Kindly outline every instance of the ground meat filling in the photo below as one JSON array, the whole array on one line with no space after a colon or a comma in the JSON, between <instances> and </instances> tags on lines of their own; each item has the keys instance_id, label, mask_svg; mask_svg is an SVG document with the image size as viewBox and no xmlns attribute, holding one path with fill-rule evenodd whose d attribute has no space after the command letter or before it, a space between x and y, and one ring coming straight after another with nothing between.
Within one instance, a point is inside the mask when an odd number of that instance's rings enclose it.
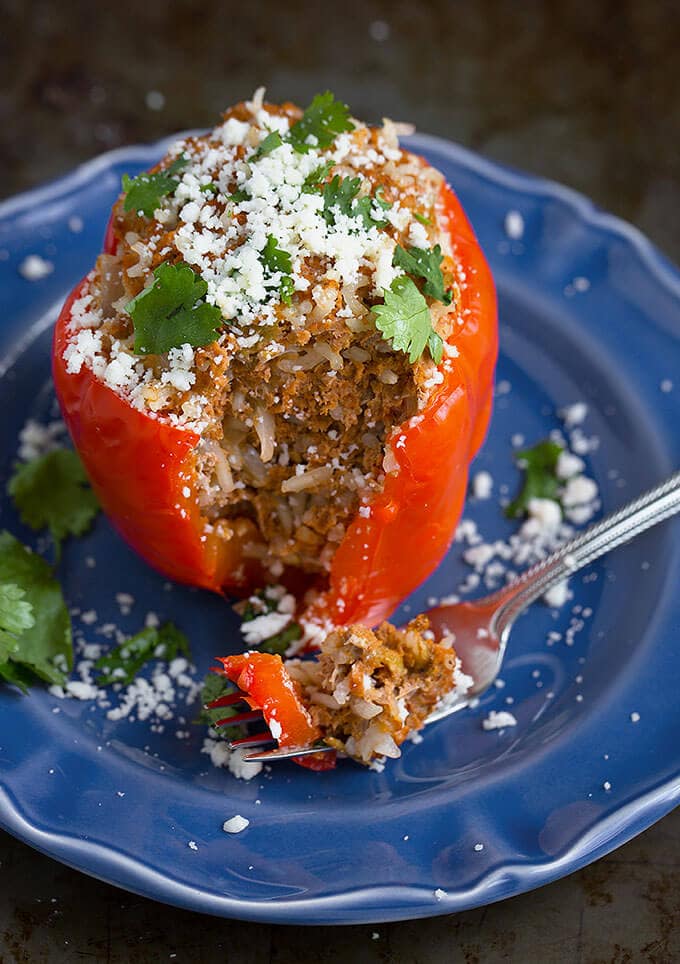
<instances>
[{"instance_id":1,"label":"ground meat filling","mask_svg":"<svg viewBox=\"0 0 680 964\"><path fill-rule=\"evenodd\" d=\"M331 632L322 643L318 661L288 660L286 666L291 676L302 686L305 702L314 721L321 728L326 743L366 764L377 757L399 757L399 747L410 733L419 729L438 703L457 687L461 693L465 691L466 678L460 673L460 665L449 639L434 642L427 617L421 615L408 624L405 630L399 630L386 622L374 632L362 626L352 626Z\"/></svg>"},{"instance_id":2,"label":"ground meat filling","mask_svg":"<svg viewBox=\"0 0 680 964\"><path fill-rule=\"evenodd\" d=\"M100 256L86 296L77 304L73 344L67 349L70 372L85 363L135 406L200 434L196 463L198 501L207 523L226 533L240 517L255 520L262 540L247 549L277 578L288 564L312 572L326 571L351 519L381 488L390 464L390 434L422 408L441 379L436 363L426 352L413 363L380 334L371 311L402 271L392 260L396 246L442 250L441 270L452 304L427 298L433 328L445 341L445 358L456 357L449 344L456 325L459 277L439 203L443 177L415 156L399 148L394 124L373 130L355 121L353 129L338 136L330 147L296 154L288 144L256 157L252 153L273 130L285 137L302 112L292 104L266 105L259 96L226 112L222 123L210 133L178 143L159 167L163 170L179 158L186 162L173 193L162 198L152 216L124 210L124 197L117 203L112 224L116 250ZM204 348L185 344L162 355L135 355L133 322L125 306L154 281L153 272L160 264L187 264L208 284L207 302L220 308L224 321L218 340ZM351 207L326 209L323 190L335 177L361 182L357 198L371 199L363 220ZM263 265L272 238L289 259L289 274Z\"/></svg>"}]
</instances>

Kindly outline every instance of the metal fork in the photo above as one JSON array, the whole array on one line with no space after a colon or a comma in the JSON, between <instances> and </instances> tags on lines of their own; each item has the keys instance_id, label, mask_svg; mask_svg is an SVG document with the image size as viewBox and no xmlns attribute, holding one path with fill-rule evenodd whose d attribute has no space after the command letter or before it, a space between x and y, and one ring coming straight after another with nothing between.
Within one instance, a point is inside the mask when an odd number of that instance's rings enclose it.
<instances>
[{"instance_id":1,"label":"metal fork","mask_svg":"<svg viewBox=\"0 0 680 964\"><path fill-rule=\"evenodd\" d=\"M533 602L554 586L605 554L680 511L680 470L663 483L648 491L563 544L545 559L531 567L509 585L482 599L437 607L426 611L436 638L449 634L454 636L454 648L461 661L463 672L472 678L473 684L464 695L445 700L426 720L426 724L437 721L467 706L493 684L501 668L511 628L516 618ZM332 748L318 745L313 747L281 748L254 753L243 759L252 762L280 760L326 751ZM230 742L230 748L265 745L276 742L269 731ZM262 717L258 710L223 719L220 723L248 722ZM217 701L213 706L233 706L244 696L237 693Z\"/></svg>"}]
</instances>

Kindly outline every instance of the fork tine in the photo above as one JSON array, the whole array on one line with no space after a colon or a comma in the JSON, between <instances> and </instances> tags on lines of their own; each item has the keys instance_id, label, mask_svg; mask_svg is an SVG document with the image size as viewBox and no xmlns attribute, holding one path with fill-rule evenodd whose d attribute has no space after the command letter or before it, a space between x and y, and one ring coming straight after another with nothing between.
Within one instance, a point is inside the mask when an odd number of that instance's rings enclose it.
<instances>
[{"instance_id":1,"label":"fork tine","mask_svg":"<svg viewBox=\"0 0 680 964\"><path fill-rule=\"evenodd\" d=\"M254 711L239 713L216 721L213 725L216 726L220 726L228 724L237 724L254 722L262 719L262 713L259 709Z\"/></svg>"},{"instance_id":2,"label":"fork tine","mask_svg":"<svg viewBox=\"0 0 680 964\"><path fill-rule=\"evenodd\" d=\"M237 693L225 695L205 704L205 708L210 709L214 709L226 706L231 706L239 702L244 701L244 694L239 691Z\"/></svg>"},{"instance_id":3,"label":"fork tine","mask_svg":"<svg viewBox=\"0 0 680 964\"><path fill-rule=\"evenodd\" d=\"M278 748L267 751L260 751L249 755L243 758L245 762L264 762L284 760L296 757L312 755L330 751L334 748L326 745L321 746L305 747L294 747Z\"/></svg>"},{"instance_id":4,"label":"fork tine","mask_svg":"<svg viewBox=\"0 0 680 964\"><path fill-rule=\"evenodd\" d=\"M232 750L242 747L254 746L262 746L276 742L268 731L256 734L232 741L228 741L228 747Z\"/></svg>"}]
</instances>

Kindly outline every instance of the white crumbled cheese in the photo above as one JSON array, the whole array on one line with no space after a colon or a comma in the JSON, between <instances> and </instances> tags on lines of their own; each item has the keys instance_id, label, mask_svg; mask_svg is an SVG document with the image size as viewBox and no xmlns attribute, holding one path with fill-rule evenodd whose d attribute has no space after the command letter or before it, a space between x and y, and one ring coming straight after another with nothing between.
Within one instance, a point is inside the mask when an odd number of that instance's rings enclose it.
<instances>
[{"instance_id":1,"label":"white crumbled cheese","mask_svg":"<svg viewBox=\"0 0 680 964\"><path fill-rule=\"evenodd\" d=\"M194 851L198 851L198 847L195 841L191 840L187 844L189 848L190 849Z\"/></svg>"},{"instance_id":2,"label":"white crumbled cheese","mask_svg":"<svg viewBox=\"0 0 680 964\"><path fill-rule=\"evenodd\" d=\"M18 458L23 461L31 461L39 458L63 444L66 432L66 425L60 420L56 420L44 425L29 417L19 433L19 441Z\"/></svg>"},{"instance_id":3,"label":"white crumbled cheese","mask_svg":"<svg viewBox=\"0 0 680 964\"><path fill-rule=\"evenodd\" d=\"M248 781L258 775L263 770L263 764L259 762L245 762L245 756L252 752L250 748L238 748L231 750L225 740L216 740L206 736L201 751L209 755L212 765L217 768L227 768L235 778Z\"/></svg>"},{"instance_id":4,"label":"white crumbled cheese","mask_svg":"<svg viewBox=\"0 0 680 964\"><path fill-rule=\"evenodd\" d=\"M563 450L558 457L556 468L556 473L559 478L565 480L569 479L581 473L585 468L585 464L582 459L567 450Z\"/></svg>"},{"instance_id":5,"label":"white crumbled cheese","mask_svg":"<svg viewBox=\"0 0 680 964\"><path fill-rule=\"evenodd\" d=\"M641 717L639 712L634 711L630 713L630 718L631 722L636 723L640 721Z\"/></svg>"},{"instance_id":6,"label":"white crumbled cheese","mask_svg":"<svg viewBox=\"0 0 680 964\"><path fill-rule=\"evenodd\" d=\"M65 691L71 696L79 700L89 700L96 699L98 693L98 689L95 685L79 681L68 681L65 685Z\"/></svg>"},{"instance_id":7,"label":"white crumbled cheese","mask_svg":"<svg viewBox=\"0 0 680 964\"><path fill-rule=\"evenodd\" d=\"M673 381L670 379L664 379L659 383L660 390L664 393L670 393L673 389Z\"/></svg>"},{"instance_id":8,"label":"white crumbled cheese","mask_svg":"<svg viewBox=\"0 0 680 964\"><path fill-rule=\"evenodd\" d=\"M491 710L486 718L482 722L482 726L484 730L488 731L512 727L517 725L517 721L513 714L507 711L499 711Z\"/></svg>"},{"instance_id":9,"label":"white crumbled cheese","mask_svg":"<svg viewBox=\"0 0 680 964\"><path fill-rule=\"evenodd\" d=\"M32 281L36 281L41 280L49 275L54 271L54 267L53 263L36 254L31 254L26 256L18 266L18 270L21 276L27 280Z\"/></svg>"},{"instance_id":10,"label":"white crumbled cheese","mask_svg":"<svg viewBox=\"0 0 680 964\"><path fill-rule=\"evenodd\" d=\"M570 596L567 580L563 580L552 587L543 594L543 599L546 604L552 608L560 608L566 603Z\"/></svg>"},{"instance_id":11,"label":"white crumbled cheese","mask_svg":"<svg viewBox=\"0 0 680 964\"><path fill-rule=\"evenodd\" d=\"M473 848L475 852L482 852L484 849L484 844L480 842L475 844Z\"/></svg>"},{"instance_id":12,"label":"white crumbled cheese","mask_svg":"<svg viewBox=\"0 0 680 964\"><path fill-rule=\"evenodd\" d=\"M448 892L441 888L437 888L434 892L434 895L437 901L441 901L444 898L448 896Z\"/></svg>"},{"instance_id":13,"label":"white crumbled cheese","mask_svg":"<svg viewBox=\"0 0 680 964\"><path fill-rule=\"evenodd\" d=\"M293 619L290 613L273 612L264 614L241 624L241 629L245 642L248 647L256 646L286 628Z\"/></svg>"},{"instance_id":14,"label":"white crumbled cheese","mask_svg":"<svg viewBox=\"0 0 680 964\"><path fill-rule=\"evenodd\" d=\"M493 487L493 478L488 471L479 471L473 476L472 483L472 493L475 498L482 500L490 498Z\"/></svg>"},{"instance_id":15,"label":"white crumbled cheese","mask_svg":"<svg viewBox=\"0 0 680 964\"><path fill-rule=\"evenodd\" d=\"M250 823L248 819L238 814L223 823L222 828L225 833L234 834L240 833L248 827Z\"/></svg>"},{"instance_id":16,"label":"white crumbled cheese","mask_svg":"<svg viewBox=\"0 0 680 964\"><path fill-rule=\"evenodd\" d=\"M518 240L522 238L524 234L525 226L524 218L520 212L516 210L511 210L506 213L504 221L504 229L507 237L513 240Z\"/></svg>"},{"instance_id":17,"label":"white crumbled cheese","mask_svg":"<svg viewBox=\"0 0 680 964\"><path fill-rule=\"evenodd\" d=\"M273 738L276 740L280 739L282 732L282 727L279 721L272 716L270 716L269 723L269 729Z\"/></svg>"},{"instance_id":18,"label":"white crumbled cheese","mask_svg":"<svg viewBox=\"0 0 680 964\"><path fill-rule=\"evenodd\" d=\"M559 503L551 499L539 498L531 498L527 505L529 518L523 527L527 532L526 526L530 526L532 531L540 531L551 533L557 531L562 520L562 513ZM530 525L535 522L539 527Z\"/></svg>"},{"instance_id":19,"label":"white crumbled cheese","mask_svg":"<svg viewBox=\"0 0 680 964\"><path fill-rule=\"evenodd\" d=\"M580 506L592 502L597 498L599 490L595 481L585 476L580 475L569 479L562 494L562 501L566 509L575 506Z\"/></svg>"},{"instance_id":20,"label":"white crumbled cheese","mask_svg":"<svg viewBox=\"0 0 680 964\"><path fill-rule=\"evenodd\" d=\"M606 791L610 791L612 787L611 783L609 781L605 781L603 784L603 789Z\"/></svg>"},{"instance_id":21,"label":"white crumbled cheese","mask_svg":"<svg viewBox=\"0 0 680 964\"><path fill-rule=\"evenodd\" d=\"M582 402L576 402L560 410L559 415L568 429L576 426L582 424L586 417L588 412L588 407L586 403Z\"/></svg>"}]
</instances>

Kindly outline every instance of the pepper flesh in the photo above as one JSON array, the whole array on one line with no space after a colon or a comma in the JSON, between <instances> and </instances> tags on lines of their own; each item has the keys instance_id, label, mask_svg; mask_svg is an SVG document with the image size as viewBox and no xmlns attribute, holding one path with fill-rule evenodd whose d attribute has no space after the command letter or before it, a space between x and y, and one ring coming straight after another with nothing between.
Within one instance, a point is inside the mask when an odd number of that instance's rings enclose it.
<instances>
[{"instance_id":1,"label":"pepper flesh","mask_svg":"<svg viewBox=\"0 0 680 964\"><path fill-rule=\"evenodd\" d=\"M217 659L222 663L224 674L243 691L245 701L254 709L261 709L266 722L281 748L304 747L312 745L321 738L321 732L302 703L298 687L288 674L280 656L259 652L250 652ZM314 770L330 769L335 765L336 753L323 753L295 759L298 764Z\"/></svg>"},{"instance_id":2,"label":"pepper flesh","mask_svg":"<svg viewBox=\"0 0 680 964\"><path fill-rule=\"evenodd\" d=\"M389 616L401 600L433 571L449 547L461 512L467 486L468 465L484 437L490 415L493 373L497 350L496 300L490 271L457 197L444 185L440 198L456 259L464 276L459 307L463 323L455 326L451 341L459 351L449 371L441 368L444 377L423 412L393 432L389 443L399 469L387 475L383 490L371 501L368 518L360 514L350 523L332 561L328 585L306 615L312 619L341 625L358 622L374 625ZM72 303L88 289L86 278L68 298L55 327L53 366L55 386L63 415L103 508L120 533L146 561L172 579L220 592L246 593L263 584L267 577L244 550L246 544L261 541L254 523L244 518L223 527L210 525L199 509L196 457L199 436L136 409L84 367L77 373L69 373L63 355L68 342ZM115 252L115 235L107 229L106 252Z\"/></svg>"}]
</instances>

